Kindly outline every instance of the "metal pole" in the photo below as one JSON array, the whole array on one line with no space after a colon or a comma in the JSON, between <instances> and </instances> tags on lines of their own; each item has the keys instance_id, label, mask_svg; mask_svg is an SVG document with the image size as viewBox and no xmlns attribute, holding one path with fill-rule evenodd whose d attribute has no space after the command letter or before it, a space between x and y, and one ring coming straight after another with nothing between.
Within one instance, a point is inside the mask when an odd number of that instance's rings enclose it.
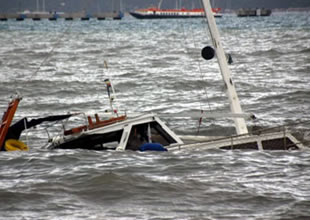
<instances>
[{"instance_id":1,"label":"metal pole","mask_svg":"<svg viewBox=\"0 0 310 220\"><path fill-rule=\"evenodd\" d=\"M237 93L232 79L231 74L226 57L225 53L220 40L220 36L211 7L209 0L201 0L204 7L205 13L207 20L212 41L214 49L215 50L219 65L223 80L226 87L226 92L230 103L231 113L243 113ZM239 135L248 133L248 130L244 118L235 118L234 120L237 134Z\"/></svg>"}]
</instances>

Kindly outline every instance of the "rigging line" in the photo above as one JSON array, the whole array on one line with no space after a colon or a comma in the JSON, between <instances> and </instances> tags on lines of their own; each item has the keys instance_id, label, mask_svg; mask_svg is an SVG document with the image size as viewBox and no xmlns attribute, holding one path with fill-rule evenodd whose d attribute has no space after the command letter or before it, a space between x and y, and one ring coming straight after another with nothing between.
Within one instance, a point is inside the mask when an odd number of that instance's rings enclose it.
<instances>
[{"instance_id":1,"label":"rigging line","mask_svg":"<svg viewBox=\"0 0 310 220\"><path fill-rule=\"evenodd\" d=\"M212 111L211 106L209 100L208 93L206 87L207 86L203 86L203 82L205 81L204 76L202 72L201 63L198 55L196 55L196 61L198 65L198 69L200 74L201 79L201 83L207 99L206 100L210 111ZM193 22L192 20L191 26L192 30L191 33L190 37L191 36L193 40L194 46L196 49L198 48L196 39L193 34ZM196 135L199 135L202 123L203 117L200 117L199 121L198 122L198 126ZM200 102L201 108L201 113L203 113L203 110L202 105Z\"/></svg>"},{"instance_id":2,"label":"rigging line","mask_svg":"<svg viewBox=\"0 0 310 220\"><path fill-rule=\"evenodd\" d=\"M182 29L183 35L185 42L185 44L183 41L183 48L186 48L186 51L189 55L190 53L189 49L185 46L187 45L187 40L188 40L186 36L185 30L185 26L184 23L186 22L182 22ZM200 95L199 97L199 101L200 109L202 109L202 100ZM202 90L204 86L200 85L203 83L199 81L198 82L200 87L202 87ZM191 65L194 66L195 66L194 62L190 59ZM190 32L192 32L191 30Z\"/></svg>"},{"instance_id":3,"label":"rigging line","mask_svg":"<svg viewBox=\"0 0 310 220\"><path fill-rule=\"evenodd\" d=\"M203 17L202 21L204 25L203 24L203 28L206 30L203 32L208 33L209 33L208 35L211 41L213 41L212 37L210 35L210 30L207 18L205 17ZM202 0L199 1L199 6L200 8L204 8L204 6L202 2ZM227 90L227 88L223 87L222 91L223 93L224 94L225 94L225 90ZM219 68L218 70L221 76L221 72ZM212 8L212 5L211 6Z\"/></svg>"},{"instance_id":4,"label":"rigging line","mask_svg":"<svg viewBox=\"0 0 310 220\"><path fill-rule=\"evenodd\" d=\"M204 27L206 31L207 34L208 32L211 39L212 42L214 40L211 35L208 21L206 17L204 17L203 21L205 25L204 26ZM222 90L222 91L224 94L227 93L227 89L226 86L224 86ZM200 0L199 3L201 8L205 8L204 7L202 0ZM219 67L219 72L221 76L222 74L220 68ZM224 51L224 52L226 56L225 48ZM240 105L242 101L240 100L239 99L240 103ZM214 5L211 5L211 9L212 7ZM221 46L224 47L224 45ZM224 80L223 78L222 80ZM225 84L225 82L223 83Z\"/></svg>"},{"instance_id":5,"label":"rigging line","mask_svg":"<svg viewBox=\"0 0 310 220\"><path fill-rule=\"evenodd\" d=\"M30 74L30 78L31 78L37 74L40 70L42 66L47 60L49 57L49 56L59 44L61 39L68 33L72 25L72 21L71 21L69 26L67 28L63 34L59 39L55 45L48 53L39 66L36 70L31 76ZM14 82L14 84L17 85L17 80L15 77ZM18 88L15 88L16 92L17 94L18 92ZM15 72L16 74L16 71Z\"/></svg>"},{"instance_id":6,"label":"rigging line","mask_svg":"<svg viewBox=\"0 0 310 220\"><path fill-rule=\"evenodd\" d=\"M183 47L186 48L186 52L189 54L190 52L188 48L186 47L187 41L188 40L185 33L185 27L184 23L186 22L182 22L182 29L183 35L185 42L184 44L183 42ZM200 109L202 109L202 100L200 95L199 98ZM190 59L191 65L194 66L195 66L194 62ZM198 81L198 82L200 86L201 87L203 88L202 84L201 86L202 83Z\"/></svg>"},{"instance_id":7,"label":"rigging line","mask_svg":"<svg viewBox=\"0 0 310 220\"><path fill-rule=\"evenodd\" d=\"M57 42L56 43L48 53L40 64L35 72L30 76L31 78L37 74L40 70L43 65L47 61L50 56L59 45L61 41L68 32L69 34L69 30L70 30L73 23L73 21L70 22L70 23L63 34L59 37Z\"/></svg>"},{"instance_id":8,"label":"rigging line","mask_svg":"<svg viewBox=\"0 0 310 220\"><path fill-rule=\"evenodd\" d=\"M210 111L212 111L212 109L209 100L208 93L206 88L203 84L204 80L204 75L203 75L200 61L199 57L194 55L198 68L198 72L199 70L201 80L200 85L202 88L205 94L207 99L206 100ZM190 24L191 29L190 33L190 37L192 38L193 45L194 43L194 48L196 49L198 48L196 40L194 36L193 35L193 20ZM182 23L183 25L183 35L186 41L187 39L186 37L184 23ZM200 106L201 110L203 109L202 106L202 99L200 95ZM188 48L187 51L189 54ZM192 65L195 65L193 62ZM185 48L185 45L184 46Z\"/></svg>"},{"instance_id":9,"label":"rigging line","mask_svg":"<svg viewBox=\"0 0 310 220\"><path fill-rule=\"evenodd\" d=\"M199 57L194 55L194 57L196 60L198 64L198 69L200 73L201 81L199 82L198 80L200 86L204 91L207 98L206 100L210 111L212 111L209 101L208 94L206 88L203 84L204 80L203 76L199 59ZM196 134L197 135L199 134L203 118L201 117L198 122L198 126ZM201 94L200 96L199 94L199 101L201 113L203 113L202 98ZM183 31L183 36L185 40L186 42L187 40L185 32L185 28L184 24L185 22L182 23ZM196 49L197 47L195 39L193 35L192 34L190 35L193 40L194 44L194 48ZM191 29L190 33L193 33L193 24L191 21L190 26ZM189 53L189 51L185 44L183 42L183 47L186 48L187 53ZM192 59L190 59L190 63L191 62L194 67L195 65L195 61L192 61Z\"/></svg>"},{"instance_id":10,"label":"rigging line","mask_svg":"<svg viewBox=\"0 0 310 220\"><path fill-rule=\"evenodd\" d=\"M206 81L205 80L201 65L201 62L198 55L196 55L196 62L197 62L200 75L202 82ZM209 100L208 93L206 87L207 86L203 86L203 87L207 100L206 100L210 111L212 111L212 110ZM198 48L196 39L195 38L193 34L192 35L193 31L192 30L191 35L193 39L194 45L194 47L197 49Z\"/></svg>"},{"instance_id":11,"label":"rigging line","mask_svg":"<svg viewBox=\"0 0 310 220\"><path fill-rule=\"evenodd\" d=\"M120 108L119 104L117 100L116 94L114 88L114 82L110 69L109 64L107 60L104 60L104 67L102 72L104 76L105 71L107 77L110 81L113 89L112 96L113 94L113 105L117 111L117 114ZM108 26L107 25L107 45L112 45L112 48L115 48L116 46L115 41L113 41L111 36L110 33L111 32L113 34L118 32L114 30L113 31L113 26L111 27L110 28L111 31L110 32ZM109 102L111 102L110 97L109 98ZM111 26L111 21L110 24L109 26ZM112 69L113 71L113 68ZM105 81L105 78L104 79Z\"/></svg>"}]
</instances>

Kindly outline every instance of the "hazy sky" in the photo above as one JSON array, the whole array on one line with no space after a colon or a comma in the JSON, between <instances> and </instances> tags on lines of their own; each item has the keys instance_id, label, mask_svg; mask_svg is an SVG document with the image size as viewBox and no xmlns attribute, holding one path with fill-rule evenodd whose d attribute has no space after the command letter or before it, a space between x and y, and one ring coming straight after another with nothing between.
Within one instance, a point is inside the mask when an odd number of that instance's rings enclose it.
<instances>
[{"instance_id":1,"label":"hazy sky","mask_svg":"<svg viewBox=\"0 0 310 220\"><path fill-rule=\"evenodd\" d=\"M122 1L122 6L126 11L138 8L143 8L157 5L160 0L45 0L45 7L46 11L79 11L83 10L92 12L118 10L120 5L120 1ZM287 8L306 7L310 7L310 0L213 0L214 4L214 7L229 8L233 9L244 8L254 8L258 7L273 8ZM34 11L37 7L36 5L37 1L39 1L40 10L42 10L44 0L0 0L0 11L4 12L9 11L22 11L26 9ZM200 6L200 0L164 0L162 6L164 8L174 8L178 5L182 4L183 7L191 8Z\"/></svg>"}]
</instances>

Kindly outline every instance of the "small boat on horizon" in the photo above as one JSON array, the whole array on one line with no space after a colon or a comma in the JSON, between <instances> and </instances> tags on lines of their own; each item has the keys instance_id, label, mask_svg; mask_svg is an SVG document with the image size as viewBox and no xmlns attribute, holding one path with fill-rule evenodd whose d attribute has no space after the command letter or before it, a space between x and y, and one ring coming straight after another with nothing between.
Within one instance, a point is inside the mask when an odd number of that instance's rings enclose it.
<instances>
[{"instance_id":1,"label":"small boat on horizon","mask_svg":"<svg viewBox=\"0 0 310 220\"><path fill-rule=\"evenodd\" d=\"M238 17L247 17L264 16L270 16L272 14L272 10L270 9L261 8L253 9L246 9L242 8L240 9L236 12Z\"/></svg>"}]
</instances>

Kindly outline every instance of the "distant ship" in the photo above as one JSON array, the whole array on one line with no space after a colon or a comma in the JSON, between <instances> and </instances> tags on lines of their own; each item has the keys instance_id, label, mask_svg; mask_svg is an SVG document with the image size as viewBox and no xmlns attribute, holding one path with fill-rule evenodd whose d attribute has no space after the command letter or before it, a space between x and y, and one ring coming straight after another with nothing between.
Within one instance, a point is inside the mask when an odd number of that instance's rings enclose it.
<instances>
[{"instance_id":1,"label":"distant ship","mask_svg":"<svg viewBox=\"0 0 310 220\"><path fill-rule=\"evenodd\" d=\"M171 18L195 18L204 17L205 15L204 9L201 8L197 9L183 9L185 8L179 9L167 9L153 8L149 8L147 9L140 9L130 12L131 15L136 18L141 19L150 19ZM222 17L222 14L220 14L220 8L212 8L213 13L215 18L216 17Z\"/></svg>"},{"instance_id":2,"label":"distant ship","mask_svg":"<svg viewBox=\"0 0 310 220\"><path fill-rule=\"evenodd\" d=\"M246 17L263 16L270 16L272 14L272 10L270 9L259 8L257 9L242 9L244 8L237 10L237 16L240 17Z\"/></svg>"}]
</instances>

